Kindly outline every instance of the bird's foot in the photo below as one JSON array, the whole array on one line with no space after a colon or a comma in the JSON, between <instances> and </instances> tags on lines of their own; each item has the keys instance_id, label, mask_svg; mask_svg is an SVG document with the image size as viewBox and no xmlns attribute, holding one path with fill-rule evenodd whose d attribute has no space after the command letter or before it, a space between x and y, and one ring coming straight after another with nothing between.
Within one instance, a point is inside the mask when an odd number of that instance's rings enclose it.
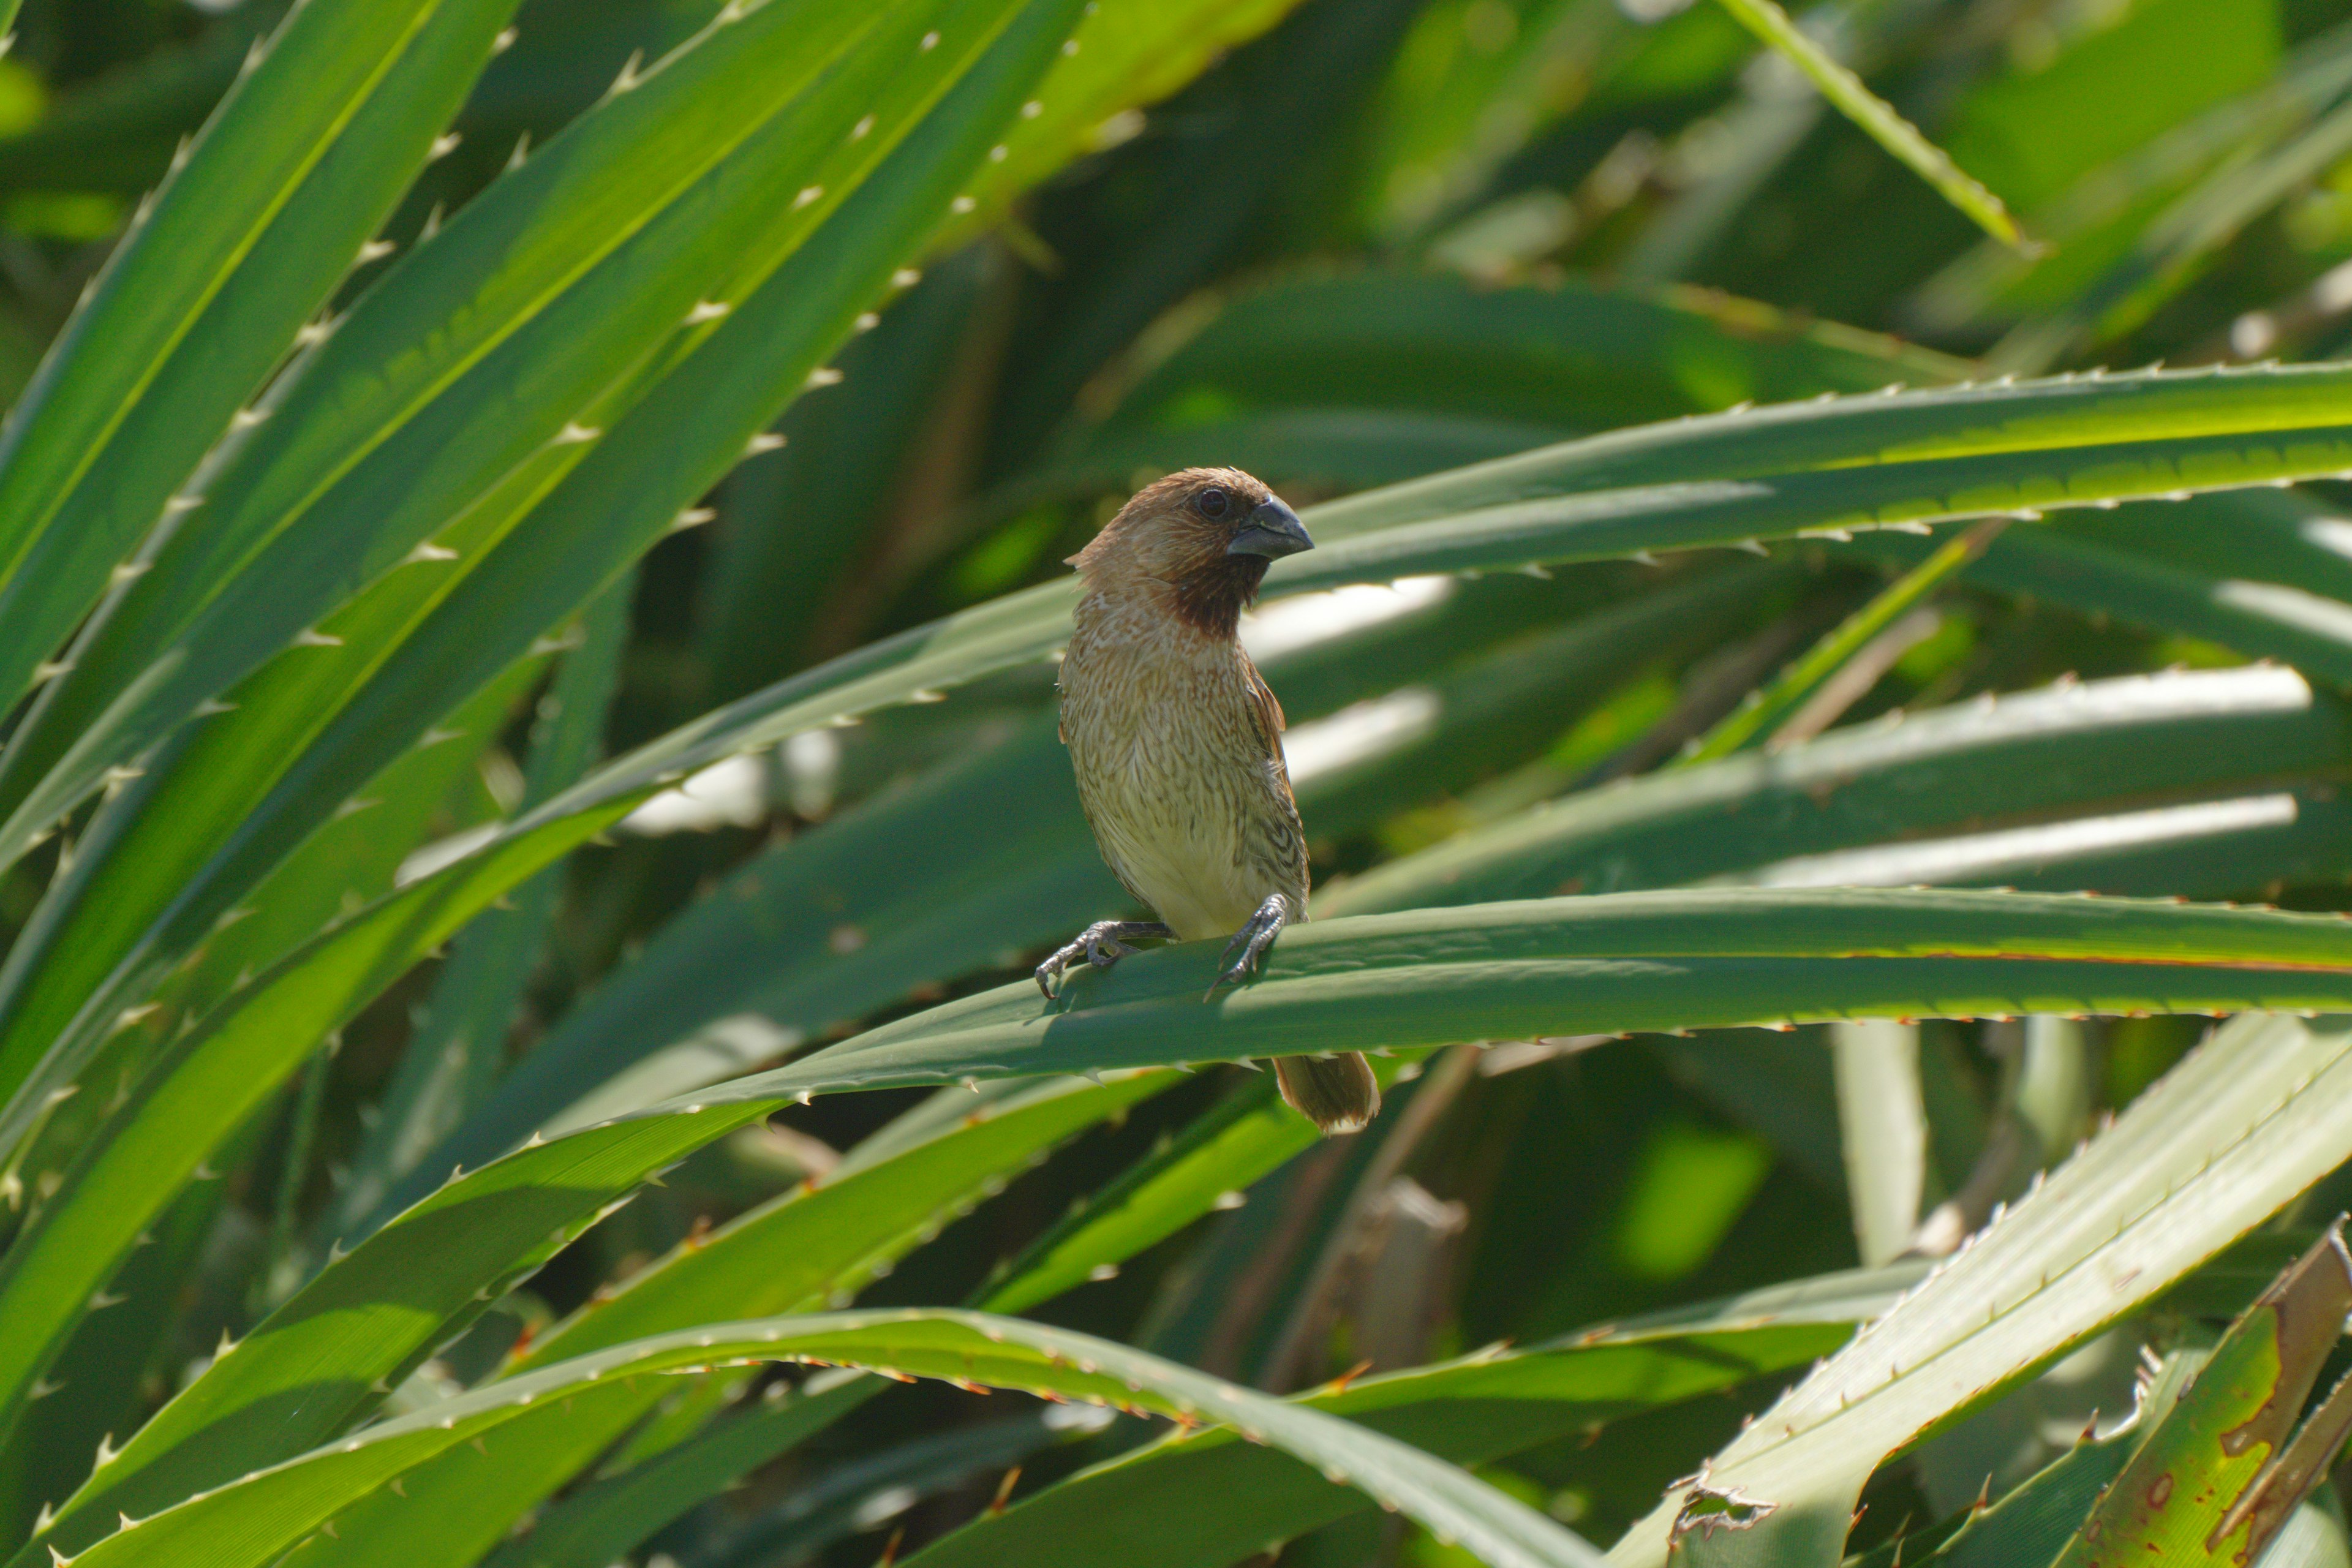
<instances>
[{"instance_id":1,"label":"bird's foot","mask_svg":"<svg viewBox=\"0 0 2352 1568\"><path fill-rule=\"evenodd\" d=\"M1049 1001L1055 998L1055 981L1066 970L1082 961L1097 968L1108 969L1120 958L1139 951L1127 944L1129 940L1141 938L1173 939L1174 933L1164 922L1106 921L1094 923L1040 963L1033 973L1041 990Z\"/></svg>"},{"instance_id":2,"label":"bird's foot","mask_svg":"<svg viewBox=\"0 0 2352 1568\"><path fill-rule=\"evenodd\" d=\"M1213 998L1218 987L1229 984L1238 984L1257 967L1262 955L1289 921L1287 903L1281 894L1271 895L1234 935L1225 948L1217 977L1204 995L1204 1001Z\"/></svg>"}]
</instances>

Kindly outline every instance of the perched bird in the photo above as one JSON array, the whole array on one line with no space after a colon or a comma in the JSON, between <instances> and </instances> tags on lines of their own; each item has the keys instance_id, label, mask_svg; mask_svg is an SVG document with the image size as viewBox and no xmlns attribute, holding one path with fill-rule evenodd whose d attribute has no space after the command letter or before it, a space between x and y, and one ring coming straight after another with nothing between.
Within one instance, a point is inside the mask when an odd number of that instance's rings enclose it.
<instances>
[{"instance_id":1,"label":"perched bird","mask_svg":"<svg viewBox=\"0 0 2352 1568\"><path fill-rule=\"evenodd\" d=\"M1062 738L1070 752L1081 800L1104 858L1125 888L1160 917L1157 921L1099 921L1047 959L1035 973L1049 999L1055 978L1080 960L1108 969L1139 938L1230 938L1215 987L1244 979L1286 922L1307 919L1307 851L1282 750L1282 710L1236 637L1237 623L1273 560L1313 547L1297 515L1255 478L1234 468L1192 468L1140 489L1086 548L1071 558L1086 587L1059 675ZM1379 1110L1379 1088L1364 1057L1352 1053L1276 1058L1282 1097L1327 1133L1360 1131Z\"/></svg>"}]
</instances>

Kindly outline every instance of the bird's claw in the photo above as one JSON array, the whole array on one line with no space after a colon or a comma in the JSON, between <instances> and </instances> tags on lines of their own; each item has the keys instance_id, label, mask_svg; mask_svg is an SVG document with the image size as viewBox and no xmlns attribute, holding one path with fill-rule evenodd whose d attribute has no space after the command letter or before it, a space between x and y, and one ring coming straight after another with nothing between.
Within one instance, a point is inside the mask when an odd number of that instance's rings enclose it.
<instances>
[{"instance_id":1,"label":"bird's claw","mask_svg":"<svg viewBox=\"0 0 2352 1568\"><path fill-rule=\"evenodd\" d=\"M1222 957L1220 971L1202 1000L1212 999L1220 986L1243 982L1258 965L1263 954L1288 921L1287 905L1280 895L1270 896L1230 940Z\"/></svg>"},{"instance_id":2,"label":"bird's claw","mask_svg":"<svg viewBox=\"0 0 2352 1568\"><path fill-rule=\"evenodd\" d=\"M1082 961L1098 969L1108 969L1121 958L1139 951L1122 939L1132 937L1172 937L1172 931L1160 921L1098 921L1048 956L1033 973L1040 989L1049 1002L1057 996L1053 984L1066 970Z\"/></svg>"}]
</instances>

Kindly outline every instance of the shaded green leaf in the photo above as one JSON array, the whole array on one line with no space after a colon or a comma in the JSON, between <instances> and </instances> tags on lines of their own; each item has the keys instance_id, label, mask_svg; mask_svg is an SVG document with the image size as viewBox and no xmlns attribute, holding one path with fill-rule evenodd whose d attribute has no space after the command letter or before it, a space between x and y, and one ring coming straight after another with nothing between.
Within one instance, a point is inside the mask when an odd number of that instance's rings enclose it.
<instances>
[{"instance_id":1,"label":"shaded green leaf","mask_svg":"<svg viewBox=\"0 0 2352 1568\"><path fill-rule=\"evenodd\" d=\"M383 1186L433 1147L486 1100L506 1068L506 1037L562 891L562 873L551 867L517 890L513 908L488 910L461 934L379 1107L381 1115L334 1202L339 1212L364 1211ZM527 766L522 805L526 808L572 783L598 756L627 636L634 579L624 579L590 607L540 708Z\"/></svg>"},{"instance_id":2,"label":"shaded green leaf","mask_svg":"<svg viewBox=\"0 0 2352 1568\"><path fill-rule=\"evenodd\" d=\"M1722 1390L1793 1368L1843 1343L1853 1323L1888 1303L1887 1290L1854 1289L1859 1278L1689 1308L1674 1321L1597 1329L1522 1350L1497 1350L1299 1395L1294 1403L1329 1412L1462 1465L1478 1465L1578 1430L1594 1433L1635 1412ZM1102 1463L996 1516L983 1518L935 1542L911 1559L931 1568L1009 1563L1170 1568L1242 1557L1364 1510L1366 1502L1272 1454L1220 1433L1158 1443ZM1108 1520L1150 1520L1149 1529L1108 1531L1097 1527ZM1220 1499L1217 1509L1197 1507L1203 1496Z\"/></svg>"},{"instance_id":3,"label":"shaded green leaf","mask_svg":"<svg viewBox=\"0 0 2352 1568\"><path fill-rule=\"evenodd\" d=\"M1304 1406L1276 1400L1107 1341L1008 1319L934 1310L841 1314L714 1326L621 1346L464 1394L172 1508L88 1548L88 1568L134 1562L152 1568L203 1563L217 1568L268 1563L342 1510L427 1459L531 1415L533 1402L583 1390L602 1378L642 1376L677 1368L793 1359L880 1367L912 1375L1017 1388L1152 1411L1198 1423L1229 1423L1415 1519L1500 1567L1598 1563L1601 1556L1557 1524L1463 1472L1405 1444Z\"/></svg>"},{"instance_id":4,"label":"shaded green leaf","mask_svg":"<svg viewBox=\"0 0 2352 1568\"><path fill-rule=\"evenodd\" d=\"M387 4L319 4L296 8L267 41L257 39L242 77L135 225L0 434L0 690L13 704L161 517L167 533L184 520L168 501L345 275L420 166L490 53L515 0L399 0Z\"/></svg>"},{"instance_id":5,"label":"shaded green leaf","mask_svg":"<svg viewBox=\"0 0 2352 1568\"><path fill-rule=\"evenodd\" d=\"M2055 1568L2149 1560L2184 1562L2254 1560L2300 1497L2291 1489L2256 1521L2240 1503L2254 1501L2261 1473L2284 1457L2300 1413L2352 1306L2352 1263L2333 1231L2273 1284L2223 1336L2192 1382L2142 1415L2152 1425L2127 1463L2054 1561ZM2328 1448L2341 1447L2339 1426Z\"/></svg>"},{"instance_id":6,"label":"shaded green leaf","mask_svg":"<svg viewBox=\"0 0 2352 1568\"><path fill-rule=\"evenodd\" d=\"M1777 882L2020 882L2049 873L2042 885L2099 885L2080 868L2104 849L2212 839L2294 822L2322 806L2276 793L2294 780L2327 773L2352 750L2347 711L2288 670L2255 668L2173 673L2068 685L1910 715L1896 723L1843 729L1776 754L1750 754L1573 797L1475 829L1325 891L1318 910L1333 914L1569 892L1607 892L1706 880ZM2238 878L2221 847L2217 876ZM2178 818L2162 818L2165 800L2183 801ZM2089 818L2069 841L2064 817ZM2243 889L2242 879L2209 886L2210 891ZM2014 826L2025 837L2004 844L2000 831ZM2205 805L2265 799L2262 807Z\"/></svg>"},{"instance_id":7,"label":"shaded green leaf","mask_svg":"<svg viewBox=\"0 0 2352 1568\"><path fill-rule=\"evenodd\" d=\"M1951 160L1832 56L1791 22L1775 0L1722 0L1727 9L1743 25L1799 68L1842 112L1993 237L2015 246L2024 244L2016 224L2000 199Z\"/></svg>"},{"instance_id":8,"label":"shaded green leaf","mask_svg":"<svg viewBox=\"0 0 2352 1568\"><path fill-rule=\"evenodd\" d=\"M1836 1563L1864 1479L1887 1458L2021 1379L2146 1300L2254 1226L2346 1156L2345 1101L2352 1088L2352 1035L2285 1018L2235 1020L2117 1117L2112 1126L1854 1342L1782 1398L1615 1546L1611 1561L1624 1564L1667 1563L1672 1541L1706 1528L1700 1520L1736 1509L1746 1528L1714 1531L1717 1561L1737 1547L1739 1561ZM1702 1490L1717 1500L1685 1513Z\"/></svg>"},{"instance_id":9,"label":"shaded green leaf","mask_svg":"<svg viewBox=\"0 0 2352 1568\"><path fill-rule=\"evenodd\" d=\"M649 1331L667 1331L735 1312L803 1310L844 1301L917 1245L1068 1137L1169 1085L1171 1075L1151 1073L1102 1086L1074 1079L1004 1087L982 1098L953 1089L865 1142L822 1184L811 1183L683 1245L551 1328L513 1363L521 1371ZM509 1237L473 1233L460 1207L404 1234L425 1250L363 1247L263 1321L244 1342L245 1356L223 1359L137 1435L60 1510L50 1538L64 1543L90 1540L114 1511L152 1510L331 1436L420 1359L436 1336L415 1337L427 1273L447 1308L462 1311L467 1280L506 1269ZM578 1417L572 1432L538 1491L516 1478L470 1508L477 1519L491 1514L489 1539L566 1475L562 1456L599 1453L662 1400L658 1386Z\"/></svg>"}]
</instances>

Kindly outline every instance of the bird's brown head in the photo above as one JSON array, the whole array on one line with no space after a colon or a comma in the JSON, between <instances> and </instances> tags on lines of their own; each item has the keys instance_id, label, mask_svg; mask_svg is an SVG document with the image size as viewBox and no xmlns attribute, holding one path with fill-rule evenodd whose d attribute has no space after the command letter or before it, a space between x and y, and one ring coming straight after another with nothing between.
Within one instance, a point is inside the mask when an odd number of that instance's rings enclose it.
<instances>
[{"instance_id":1,"label":"bird's brown head","mask_svg":"<svg viewBox=\"0 0 2352 1568\"><path fill-rule=\"evenodd\" d=\"M1254 599L1271 561L1314 547L1297 515L1255 478L1234 468L1191 468L1169 476L1139 490L1087 547L1070 559L1093 592L1109 594L1145 592L1164 599L1175 616L1207 636L1233 637L1240 612Z\"/></svg>"}]
</instances>

